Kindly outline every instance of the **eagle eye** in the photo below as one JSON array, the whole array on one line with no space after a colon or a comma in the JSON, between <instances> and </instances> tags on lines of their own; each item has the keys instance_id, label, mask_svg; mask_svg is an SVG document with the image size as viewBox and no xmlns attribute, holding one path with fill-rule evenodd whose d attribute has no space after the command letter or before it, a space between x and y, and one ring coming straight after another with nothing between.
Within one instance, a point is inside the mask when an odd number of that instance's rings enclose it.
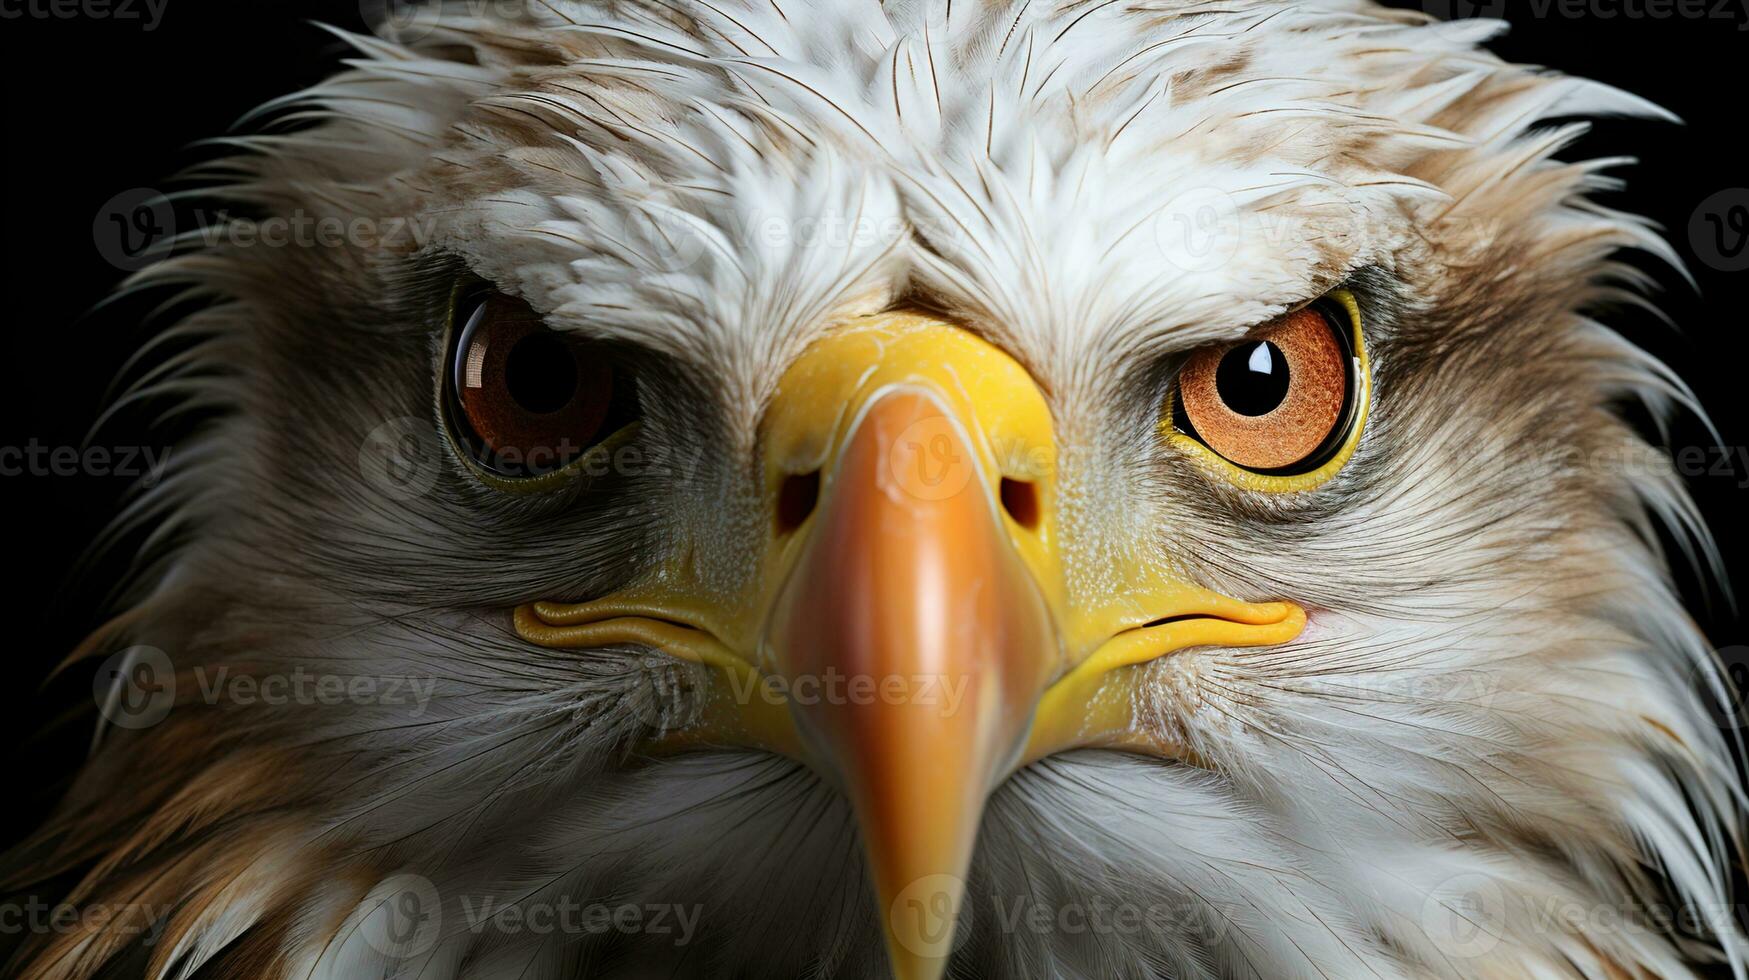
<instances>
[{"instance_id":1,"label":"eagle eye","mask_svg":"<svg viewBox=\"0 0 1749 980\"><path fill-rule=\"evenodd\" d=\"M636 418L633 379L608 346L549 328L535 311L524 302L486 287L457 291L450 327L444 383L446 411L457 442L475 463L492 475L515 480L537 477L561 470Z\"/></svg>"},{"instance_id":2,"label":"eagle eye","mask_svg":"<svg viewBox=\"0 0 1749 980\"><path fill-rule=\"evenodd\" d=\"M1316 303L1273 320L1238 342L1205 348L1191 354L1180 369L1171 400L1172 432L1225 462L1256 476L1294 478L1328 469L1328 476L1352 448L1363 418L1367 383L1357 309L1350 294L1339 291ZM1304 481L1279 486L1249 481L1266 489L1303 489Z\"/></svg>"}]
</instances>

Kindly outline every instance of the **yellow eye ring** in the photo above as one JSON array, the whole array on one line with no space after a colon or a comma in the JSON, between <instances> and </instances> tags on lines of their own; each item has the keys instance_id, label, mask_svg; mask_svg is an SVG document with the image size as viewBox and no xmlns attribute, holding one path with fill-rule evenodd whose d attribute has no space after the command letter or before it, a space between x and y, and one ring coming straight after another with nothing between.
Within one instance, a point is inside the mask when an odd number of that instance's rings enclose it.
<instances>
[{"instance_id":1,"label":"yellow eye ring","mask_svg":"<svg viewBox=\"0 0 1749 980\"><path fill-rule=\"evenodd\" d=\"M1315 467L1303 472L1266 471L1233 462L1194 434L1195 427L1175 416L1184 409L1184 371L1168 393L1161 415L1160 432L1168 445L1243 489L1273 493L1291 493L1315 489L1330 480L1353 456L1365 427L1371 400L1370 368L1359 306L1350 290L1338 289L1326 295L1326 300L1347 314L1352 359L1351 407L1338 415L1340 428L1331 433L1331 449ZM1235 436L1227 438L1234 456L1246 461L1269 459L1268 424L1271 419L1320 414L1321 409L1304 405L1305 398L1285 389L1276 395L1283 401L1279 408L1248 418L1233 413ZM1212 383L1214 361L1248 342L1195 354L1188 366L1201 389L1193 396L1199 404L1210 400L1205 393ZM1283 352L1252 337L1251 344L1266 370L1272 353L1279 359ZM1284 430L1283 438L1290 441L1296 436Z\"/></svg>"}]
</instances>

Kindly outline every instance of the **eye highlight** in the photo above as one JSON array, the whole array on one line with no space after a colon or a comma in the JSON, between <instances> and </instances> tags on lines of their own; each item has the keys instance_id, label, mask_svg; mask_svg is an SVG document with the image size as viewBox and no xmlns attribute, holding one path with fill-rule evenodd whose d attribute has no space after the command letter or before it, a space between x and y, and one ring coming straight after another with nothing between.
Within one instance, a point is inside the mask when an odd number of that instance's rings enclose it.
<instances>
[{"instance_id":1,"label":"eye highlight","mask_svg":"<svg viewBox=\"0 0 1749 980\"><path fill-rule=\"evenodd\" d=\"M1181 368L1170 401L1169 429L1175 441L1225 465L1241 483L1257 489L1282 490L1308 489L1334 474L1351 453L1364 419L1368 387L1358 308L1349 292L1338 290L1316 303L1267 323L1239 342L1194 351Z\"/></svg>"},{"instance_id":2,"label":"eye highlight","mask_svg":"<svg viewBox=\"0 0 1749 980\"><path fill-rule=\"evenodd\" d=\"M456 440L474 462L490 475L521 481L556 472L576 461L588 450L636 418L632 379L607 347L547 327L540 316L524 302L488 288L457 291L446 355L445 406Z\"/></svg>"}]
</instances>

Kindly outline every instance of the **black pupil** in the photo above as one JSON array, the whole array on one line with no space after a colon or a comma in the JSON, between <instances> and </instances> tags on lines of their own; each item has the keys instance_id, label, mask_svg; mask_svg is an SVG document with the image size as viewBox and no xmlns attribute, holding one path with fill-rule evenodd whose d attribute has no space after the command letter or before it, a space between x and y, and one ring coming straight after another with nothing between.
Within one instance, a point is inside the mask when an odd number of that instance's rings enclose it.
<instances>
[{"instance_id":1,"label":"black pupil","mask_svg":"<svg viewBox=\"0 0 1749 980\"><path fill-rule=\"evenodd\" d=\"M1238 345L1226 354L1218 365L1215 378L1217 391L1223 402L1235 413L1246 416L1260 416L1271 412L1281 404L1289 390L1289 374L1287 362L1280 349L1272 343L1265 341Z\"/></svg>"},{"instance_id":2,"label":"black pupil","mask_svg":"<svg viewBox=\"0 0 1749 980\"><path fill-rule=\"evenodd\" d=\"M572 401L578 387L578 370L571 349L559 338L548 332L536 332L523 337L514 344L505 361L505 382L509 393L518 405L532 414L549 414L564 408Z\"/></svg>"}]
</instances>

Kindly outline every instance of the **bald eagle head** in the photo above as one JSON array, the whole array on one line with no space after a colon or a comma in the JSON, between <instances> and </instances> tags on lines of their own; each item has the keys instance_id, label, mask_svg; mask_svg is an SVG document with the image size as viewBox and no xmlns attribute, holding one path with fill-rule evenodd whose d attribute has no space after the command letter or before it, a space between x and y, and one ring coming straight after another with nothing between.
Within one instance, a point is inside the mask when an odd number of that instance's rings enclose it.
<instances>
[{"instance_id":1,"label":"bald eagle head","mask_svg":"<svg viewBox=\"0 0 1749 980\"><path fill-rule=\"evenodd\" d=\"M235 224L141 274L205 302L170 332L127 402L178 400L205 420L122 524L154 528L124 611L92 639L106 724L60 813L5 865L14 887L71 875L76 925L32 938L14 962L23 977L1065 976L1070 977L1687 977L1715 960L1743 975L1743 940L1724 906L1743 793L1705 700L1718 690L1705 643L1670 586L1656 527L1701 534L1679 480L1614 409L1687 403L1681 381L1590 317L1638 281L1610 258L1624 248L1670 253L1644 223L1589 202L1609 161L1558 161L1588 115L1656 112L1606 86L1508 65L1479 49L1498 24L1436 22L1362 1L545 0L420 9L363 38L344 72L273 107L284 117L218 168ZM233 231L272 220L330 233L281 243Z\"/></svg>"}]
</instances>

